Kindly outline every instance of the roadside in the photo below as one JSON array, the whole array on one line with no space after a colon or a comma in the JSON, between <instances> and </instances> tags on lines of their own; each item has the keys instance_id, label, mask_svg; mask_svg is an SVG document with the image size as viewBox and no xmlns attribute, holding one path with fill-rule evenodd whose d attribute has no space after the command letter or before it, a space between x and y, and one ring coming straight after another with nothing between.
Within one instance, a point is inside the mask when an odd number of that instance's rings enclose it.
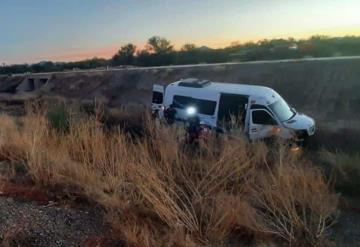
<instances>
[{"instance_id":1,"label":"roadside","mask_svg":"<svg viewBox=\"0 0 360 247\"><path fill-rule=\"evenodd\" d=\"M29 182L29 178L24 174L19 173L13 178L7 162L0 162L0 246L35 246L39 247L46 246L84 246L88 247L95 246L114 246L112 240L108 237L111 233L111 227L105 222L103 209L99 206L89 204L75 198L62 201L54 194L50 194L37 188ZM107 241L111 245L105 245Z\"/></svg>"},{"instance_id":2,"label":"roadside","mask_svg":"<svg viewBox=\"0 0 360 247\"><path fill-rule=\"evenodd\" d=\"M0 243L14 246L77 246L91 236L99 236L109 231L109 228L104 224L101 210L98 208L83 210L67 208L49 205L40 205L34 202L19 201L10 197L0 197Z\"/></svg>"},{"instance_id":3,"label":"roadside","mask_svg":"<svg viewBox=\"0 0 360 247\"><path fill-rule=\"evenodd\" d=\"M353 247L360 246L360 197L348 197L342 196L340 203L340 213L337 221L333 228L332 227L331 237L335 242L337 246L349 247Z\"/></svg>"}]
</instances>

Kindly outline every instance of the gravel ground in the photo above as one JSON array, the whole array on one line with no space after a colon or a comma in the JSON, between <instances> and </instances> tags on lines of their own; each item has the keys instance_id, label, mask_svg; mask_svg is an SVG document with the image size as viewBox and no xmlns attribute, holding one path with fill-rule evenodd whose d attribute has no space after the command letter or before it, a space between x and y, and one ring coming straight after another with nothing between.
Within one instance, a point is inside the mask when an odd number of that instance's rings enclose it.
<instances>
[{"instance_id":1,"label":"gravel ground","mask_svg":"<svg viewBox=\"0 0 360 247\"><path fill-rule=\"evenodd\" d=\"M340 214L336 224L334 224L332 238L336 241L336 246L347 247L355 247L360 246L360 197L345 197L342 199L346 202L346 207L342 207L340 210Z\"/></svg>"},{"instance_id":2,"label":"gravel ground","mask_svg":"<svg viewBox=\"0 0 360 247\"><path fill-rule=\"evenodd\" d=\"M23 202L17 201L11 198L0 197L0 239L0 246L4 245L4 239L10 235L17 241L14 246L78 246L89 236L98 236L106 234L110 229L104 224L101 210L97 208L87 210L71 209L53 206L44 206L31 202Z\"/></svg>"},{"instance_id":3,"label":"gravel ground","mask_svg":"<svg viewBox=\"0 0 360 247\"><path fill-rule=\"evenodd\" d=\"M347 247L356 247L360 246L360 214L352 212L346 211L342 212L341 213L338 222L335 226L334 228L335 232L334 237L335 238L336 246Z\"/></svg>"}]
</instances>

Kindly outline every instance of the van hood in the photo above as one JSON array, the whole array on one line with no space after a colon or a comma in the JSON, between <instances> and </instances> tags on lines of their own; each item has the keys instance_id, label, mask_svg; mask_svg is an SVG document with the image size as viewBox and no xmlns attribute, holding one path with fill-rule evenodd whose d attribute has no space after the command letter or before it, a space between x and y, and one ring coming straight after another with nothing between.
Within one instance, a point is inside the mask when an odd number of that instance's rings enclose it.
<instances>
[{"instance_id":1,"label":"van hood","mask_svg":"<svg viewBox=\"0 0 360 247\"><path fill-rule=\"evenodd\" d=\"M311 135L315 133L313 133L315 130L315 121L310 117L304 114L300 113L296 113L296 115L292 118L290 120L283 122L284 126L291 129L298 130L307 130L308 134Z\"/></svg>"}]
</instances>

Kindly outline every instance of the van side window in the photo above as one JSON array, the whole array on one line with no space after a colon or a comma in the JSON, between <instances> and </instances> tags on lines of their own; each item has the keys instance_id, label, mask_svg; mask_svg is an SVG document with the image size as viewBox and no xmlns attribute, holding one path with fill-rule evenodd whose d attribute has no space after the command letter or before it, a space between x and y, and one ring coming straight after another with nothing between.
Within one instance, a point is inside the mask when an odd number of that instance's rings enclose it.
<instances>
[{"instance_id":1,"label":"van side window","mask_svg":"<svg viewBox=\"0 0 360 247\"><path fill-rule=\"evenodd\" d=\"M206 100L193 98L191 97L176 95L174 95L173 100L174 107L181 109L185 109L189 106L193 106L197 107L199 113L201 114L210 115L214 115L216 107L216 101Z\"/></svg>"},{"instance_id":2,"label":"van side window","mask_svg":"<svg viewBox=\"0 0 360 247\"><path fill-rule=\"evenodd\" d=\"M244 95L234 94L228 94L222 93L220 97L218 116L218 118L219 122L223 123L229 122L233 117L240 118L236 120L238 120L243 123L244 123L246 115L246 105L248 102L248 96Z\"/></svg>"},{"instance_id":3,"label":"van side window","mask_svg":"<svg viewBox=\"0 0 360 247\"><path fill-rule=\"evenodd\" d=\"M216 107L216 101L204 100L200 99L196 99L196 104L195 104L198 108L200 114L210 115L214 115Z\"/></svg>"},{"instance_id":4,"label":"van side window","mask_svg":"<svg viewBox=\"0 0 360 247\"><path fill-rule=\"evenodd\" d=\"M174 95L173 99L173 103L174 107L181 109L185 109L186 107L190 105L194 105L194 103L191 97L182 96L176 95Z\"/></svg>"},{"instance_id":5,"label":"van side window","mask_svg":"<svg viewBox=\"0 0 360 247\"><path fill-rule=\"evenodd\" d=\"M158 104L162 104L163 102L163 94L161 92L153 91L152 102L153 103Z\"/></svg>"},{"instance_id":6,"label":"van side window","mask_svg":"<svg viewBox=\"0 0 360 247\"><path fill-rule=\"evenodd\" d=\"M277 123L273 118L267 111L261 110L256 110L252 111L252 121L254 124L269 125L277 125Z\"/></svg>"}]
</instances>

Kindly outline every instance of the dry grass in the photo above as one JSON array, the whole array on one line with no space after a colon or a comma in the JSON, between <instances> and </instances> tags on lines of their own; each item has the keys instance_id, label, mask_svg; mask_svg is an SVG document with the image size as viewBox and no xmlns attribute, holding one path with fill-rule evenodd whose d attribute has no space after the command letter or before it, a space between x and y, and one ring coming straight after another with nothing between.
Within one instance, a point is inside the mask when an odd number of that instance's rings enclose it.
<instances>
[{"instance_id":1,"label":"dry grass","mask_svg":"<svg viewBox=\"0 0 360 247\"><path fill-rule=\"evenodd\" d=\"M324 167L327 174L333 182L337 190L345 194L355 196L360 196L360 153L350 153L335 151L333 152L323 149L318 152L317 157L319 161Z\"/></svg>"},{"instance_id":2,"label":"dry grass","mask_svg":"<svg viewBox=\"0 0 360 247\"><path fill-rule=\"evenodd\" d=\"M316 246L320 244L324 244L325 231L332 225L336 210L337 200L337 196L331 193L321 171L313 167L304 165L299 166L298 162L290 159L286 159L287 163L283 163L281 158L274 168L259 172L257 176L257 182L252 185L250 189L252 194L252 198L253 204L260 214L263 221L262 230L279 236L291 244L303 246L304 245Z\"/></svg>"},{"instance_id":3,"label":"dry grass","mask_svg":"<svg viewBox=\"0 0 360 247\"><path fill-rule=\"evenodd\" d=\"M0 118L0 157L15 164L20 163L25 165L27 171L38 186L47 187L58 186L75 190L102 205L108 212L108 219L116 232L132 246L225 246L234 235L240 235L244 238L258 240L265 236L277 241L279 236L288 244L318 245L323 242L327 228L332 222L336 209L337 199L329 190L321 172L311 166L305 166L303 161L284 155L285 150L275 152L262 143L250 143L243 138L218 137L214 136L197 151L185 147L183 130L164 126L156 122L147 121L145 137L134 138L129 136L120 129L106 130L96 116L69 118L68 131L60 132L53 128L46 117L45 112L28 112L25 117L16 120L3 114Z\"/></svg>"}]
</instances>

